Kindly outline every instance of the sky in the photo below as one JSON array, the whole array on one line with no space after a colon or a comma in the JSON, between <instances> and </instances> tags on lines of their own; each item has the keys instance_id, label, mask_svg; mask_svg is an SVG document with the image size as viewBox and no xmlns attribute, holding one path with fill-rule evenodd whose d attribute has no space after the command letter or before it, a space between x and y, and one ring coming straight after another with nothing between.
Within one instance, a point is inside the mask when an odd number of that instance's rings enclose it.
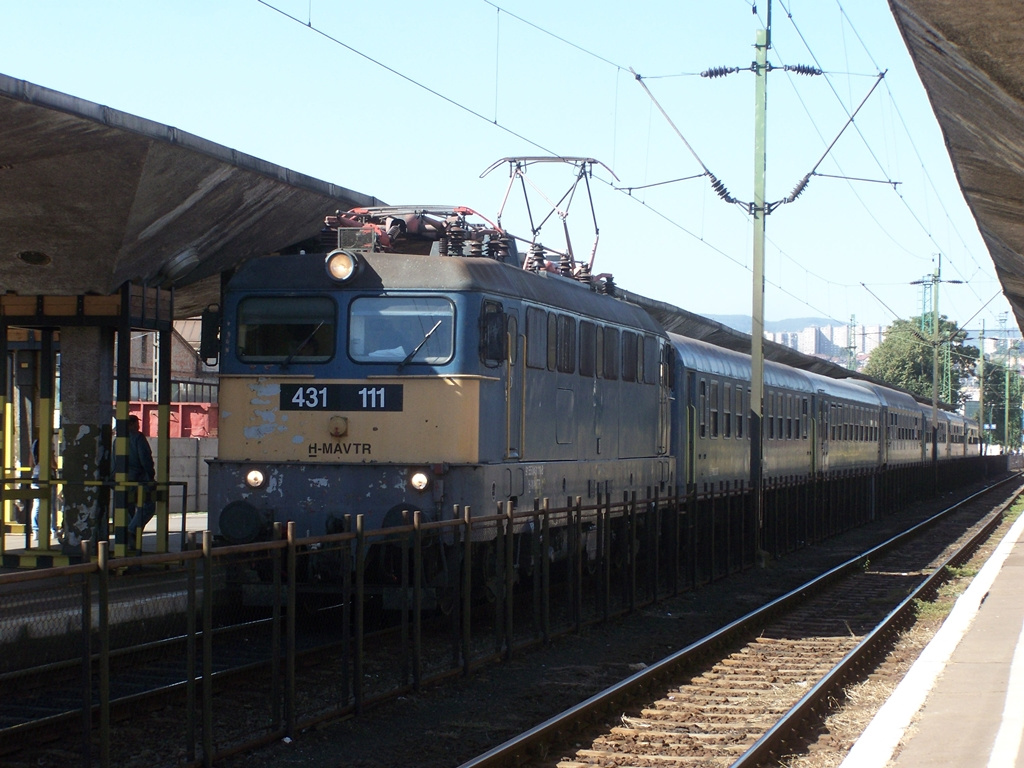
<instances>
[{"instance_id":1,"label":"sky","mask_svg":"<svg viewBox=\"0 0 1024 768\"><path fill-rule=\"evenodd\" d=\"M438 5L385 0L357 3L329 0L181 0L171 3L0 0L0 73L171 126L281 166L396 204L468 206L523 238L531 235L521 188L509 194L507 164L482 177L483 171L503 157L559 155L599 159L592 179L571 198L566 222L577 258L588 258L598 232L594 271L613 273L617 285L702 315L750 315L754 227L746 206L753 200L754 41L766 22L768 0L561 0L453 0ZM796 201L776 206L766 220L765 314L768 321L804 317L883 325L922 313L922 279L930 280L941 258L940 311L963 327L997 329L1008 308L974 220L961 194L930 105L885 0L774 0L767 86L767 201L783 201L807 173L816 173ZM575 169L561 163L530 166L530 208L539 221L573 184ZM554 214L536 236L549 248L566 248L560 217ZM712 189L706 170L720 180L739 204L724 202ZM817 77L784 70L785 65L816 67L825 73ZM744 70L716 78L699 76L714 66Z\"/></svg>"}]
</instances>

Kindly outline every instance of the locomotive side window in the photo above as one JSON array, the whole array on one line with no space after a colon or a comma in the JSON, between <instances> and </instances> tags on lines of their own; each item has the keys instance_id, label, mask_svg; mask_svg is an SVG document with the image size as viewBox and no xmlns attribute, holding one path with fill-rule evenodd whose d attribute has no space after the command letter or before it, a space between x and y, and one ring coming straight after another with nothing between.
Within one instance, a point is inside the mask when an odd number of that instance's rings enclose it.
<instances>
[{"instance_id":1,"label":"locomotive side window","mask_svg":"<svg viewBox=\"0 0 1024 768\"><path fill-rule=\"evenodd\" d=\"M547 353L547 319L545 310L534 307L528 307L526 313L527 329L527 346L526 365L531 368L542 369L546 367Z\"/></svg>"},{"instance_id":2,"label":"locomotive side window","mask_svg":"<svg viewBox=\"0 0 1024 768\"><path fill-rule=\"evenodd\" d=\"M621 338L622 346L622 381L635 381L637 369L637 351L638 347L636 334L628 331L623 331Z\"/></svg>"},{"instance_id":3,"label":"locomotive side window","mask_svg":"<svg viewBox=\"0 0 1024 768\"><path fill-rule=\"evenodd\" d=\"M581 376L591 377L595 375L596 365L596 327L593 323L586 321L580 321L580 330L579 372Z\"/></svg>"},{"instance_id":4,"label":"locomotive side window","mask_svg":"<svg viewBox=\"0 0 1024 768\"><path fill-rule=\"evenodd\" d=\"M604 378L611 380L618 379L619 330L611 327L604 327L604 349L603 364Z\"/></svg>"},{"instance_id":5,"label":"locomotive side window","mask_svg":"<svg viewBox=\"0 0 1024 768\"><path fill-rule=\"evenodd\" d=\"M651 336L644 336L643 341L644 346L643 363L643 382L649 384L659 384L660 370L659 343L657 337Z\"/></svg>"},{"instance_id":6,"label":"locomotive side window","mask_svg":"<svg viewBox=\"0 0 1024 768\"><path fill-rule=\"evenodd\" d=\"M558 316L553 313L549 313L547 319L547 368L550 372L555 370L558 362Z\"/></svg>"},{"instance_id":7,"label":"locomotive side window","mask_svg":"<svg viewBox=\"0 0 1024 768\"><path fill-rule=\"evenodd\" d=\"M301 363L324 362L333 357L335 349L335 325L336 309L334 301L328 297L306 296L248 297L239 302L237 354L240 361L252 363Z\"/></svg>"},{"instance_id":8,"label":"locomotive side window","mask_svg":"<svg viewBox=\"0 0 1024 768\"><path fill-rule=\"evenodd\" d=\"M481 358L485 364L493 365L502 363L506 358L508 351L507 341L510 334L506 334L505 317L501 303L485 300L481 317Z\"/></svg>"},{"instance_id":9,"label":"locomotive side window","mask_svg":"<svg viewBox=\"0 0 1024 768\"><path fill-rule=\"evenodd\" d=\"M437 297L360 297L351 303L349 323L349 353L354 361L369 363L414 363L438 365L450 362L454 353L454 305L448 299Z\"/></svg>"},{"instance_id":10,"label":"locomotive side window","mask_svg":"<svg viewBox=\"0 0 1024 768\"><path fill-rule=\"evenodd\" d=\"M557 347L557 370L564 373L574 373L576 369L576 323L575 318L564 315L558 315Z\"/></svg>"}]
</instances>

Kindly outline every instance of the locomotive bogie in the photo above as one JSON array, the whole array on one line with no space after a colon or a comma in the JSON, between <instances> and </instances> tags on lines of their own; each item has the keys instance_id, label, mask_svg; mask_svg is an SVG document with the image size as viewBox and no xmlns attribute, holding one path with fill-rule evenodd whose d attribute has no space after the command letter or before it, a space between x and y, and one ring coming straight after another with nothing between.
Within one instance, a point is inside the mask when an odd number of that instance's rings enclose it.
<instances>
[{"instance_id":1,"label":"locomotive bogie","mask_svg":"<svg viewBox=\"0 0 1024 768\"><path fill-rule=\"evenodd\" d=\"M579 497L584 504L595 504L613 494L665 494L674 484L671 465L667 459L592 462L533 462L509 466L498 464L455 465L441 464L396 465L384 464L266 463L243 461L218 461L210 466L212 524L226 542L239 544L268 537L273 523L294 521L299 536L319 536L338 531L345 516L364 515L367 530L411 523L393 510L421 511L424 522L451 518L466 506L478 517L496 515L499 502L511 501L519 510L532 508L533 499L549 498L559 505ZM474 528L474 540L493 538L493 525ZM254 488L245 479L257 469L265 480ZM413 482L418 475L426 480L421 488Z\"/></svg>"}]
</instances>

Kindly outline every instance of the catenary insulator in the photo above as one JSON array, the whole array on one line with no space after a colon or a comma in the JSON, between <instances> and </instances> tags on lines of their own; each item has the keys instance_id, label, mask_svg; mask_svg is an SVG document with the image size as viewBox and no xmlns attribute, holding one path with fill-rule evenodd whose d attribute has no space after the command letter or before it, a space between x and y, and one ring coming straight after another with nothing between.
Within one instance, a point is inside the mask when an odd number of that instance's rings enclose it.
<instances>
[{"instance_id":1,"label":"catenary insulator","mask_svg":"<svg viewBox=\"0 0 1024 768\"><path fill-rule=\"evenodd\" d=\"M725 202L732 203L736 202L735 198L732 197L723 183L716 177L712 173L708 172L708 175L711 181L712 188Z\"/></svg>"},{"instance_id":2,"label":"catenary insulator","mask_svg":"<svg viewBox=\"0 0 1024 768\"><path fill-rule=\"evenodd\" d=\"M701 77L712 78L722 77L739 71L739 69L734 67L727 67L724 66L720 67L714 67L701 72Z\"/></svg>"},{"instance_id":3,"label":"catenary insulator","mask_svg":"<svg viewBox=\"0 0 1024 768\"><path fill-rule=\"evenodd\" d=\"M804 75L822 75L823 71L820 69L809 65L800 64L796 65L784 65L785 72L786 71Z\"/></svg>"},{"instance_id":4,"label":"catenary insulator","mask_svg":"<svg viewBox=\"0 0 1024 768\"><path fill-rule=\"evenodd\" d=\"M809 182L811 174L808 174L802 178L798 184L794 188L790 195L786 200L787 203L792 202L803 192Z\"/></svg>"}]
</instances>

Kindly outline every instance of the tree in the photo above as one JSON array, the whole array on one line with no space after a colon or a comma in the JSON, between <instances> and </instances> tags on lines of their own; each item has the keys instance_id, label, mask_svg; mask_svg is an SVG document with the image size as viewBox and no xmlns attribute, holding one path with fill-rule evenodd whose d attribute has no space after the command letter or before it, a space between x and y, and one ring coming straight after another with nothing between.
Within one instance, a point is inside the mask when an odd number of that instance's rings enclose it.
<instances>
[{"instance_id":1,"label":"tree","mask_svg":"<svg viewBox=\"0 0 1024 768\"><path fill-rule=\"evenodd\" d=\"M984 389L984 423L994 425L993 430L987 430L988 436L986 441L1007 446L1013 450L1020 445L1022 419L1022 379L1012 365L1007 367L1005 361L986 359ZM1009 419L1007 419L1006 408L1007 396L1009 400ZM1008 423L1009 429L1008 440L1004 430Z\"/></svg>"},{"instance_id":2,"label":"tree","mask_svg":"<svg viewBox=\"0 0 1024 768\"><path fill-rule=\"evenodd\" d=\"M896 320L887 330L884 340L873 352L864 370L865 374L927 399L932 397L933 367L933 348L929 317L922 330L921 317L905 320ZM946 362L945 343L950 342L949 359L950 363L951 405L960 405L966 397L961 392L962 381L973 374L979 349L964 344L966 334L952 321L941 315L939 322L939 401L946 399L942 390L943 373Z\"/></svg>"}]
</instances>

